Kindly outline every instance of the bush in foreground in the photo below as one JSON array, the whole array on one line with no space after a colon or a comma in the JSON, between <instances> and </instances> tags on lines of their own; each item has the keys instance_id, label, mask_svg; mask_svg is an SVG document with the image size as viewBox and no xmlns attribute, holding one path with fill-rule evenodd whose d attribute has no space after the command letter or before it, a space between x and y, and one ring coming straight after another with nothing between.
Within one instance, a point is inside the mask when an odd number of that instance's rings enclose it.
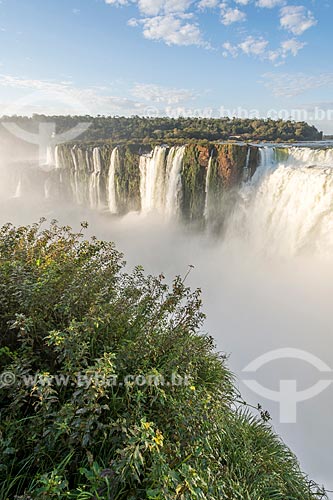
<instances>
[{"instance_id":1,"label":"bush in foreground","mask_svg":"<svg viewBox=\"0 0 333 500\"><path fill-rule=\"evenodd\" d=\"M162 277L146 276L139 266L130 275L125 272L122 257L111 244L93 239L88 241L67 227L60 227L54 221L48 229L42 230L40 224L16 228L8 224L0 229L0 354L1 370L0 499L77 499L225 500L301 500L322 498L323 494L302 473L295 457L264 422L236 408L232 379L223 357L215 352L212 338L199 334L203 318L199 291L191 292L178 276L169 287Z\"/></svg>"}]
</instances>

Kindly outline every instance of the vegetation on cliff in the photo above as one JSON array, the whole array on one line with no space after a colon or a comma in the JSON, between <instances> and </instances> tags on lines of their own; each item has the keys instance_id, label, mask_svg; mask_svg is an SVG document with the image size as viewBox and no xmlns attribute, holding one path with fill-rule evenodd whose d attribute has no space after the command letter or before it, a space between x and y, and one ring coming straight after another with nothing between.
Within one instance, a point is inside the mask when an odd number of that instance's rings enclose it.
<instances>
[{"instance_id":1,"label":"vegetation on cliff","mask_svg":"<svg viewBox=\"0 0 333 500\"><path fill-rule=\"evenodd\" d=\"M322 498L322 492L302 474L296 459L265 422L237 409L231 375L226 366L224 357L215 352L212 339L200 333L203 318L199 291L190 291L181 277L176 277L171 286L166 285L163 277L146 276L140 266L128 275L124 270L122 258L112 243L84 239L82 231L77 235L53 222L43 231L39 224L18 228L8 225L0 228L0 370L1 377L0 450L0 499L7 500L95 499L102 500L215 500L221 498L228 500L313 500Z\"/></svg>"},{"instance_id":2,"label":"vegetation on cliff","mask_svg":"<svg viewBox=\"0 0 333 500\"><path fill-rule=\"evenodd\" d=\"M124 145L120 147L120 166L119 170L115 172L118 200L118 204L120 213L126 213L133 210L140 210L141 205L140 192L140 179L139 160L139 156L136 151L136 148L133 148L129 145Z\"/></svg>"},{"instance_id":3,"label":"vegetation on cliff","mask_svg":"<svg viewBox=\"0 0 333 500\"><path fill-rule=\"evenodd\" d=\"M226 208L232 206L231 197L226 195L234 188L238 188L244 178L246 166L248 178L252 176L258 166L259 156L258 147L239 144L215 144L206 141L204 145L190 143L185 148L181 169L180 218L199 227L203 227L205 216L208 209L212 225L218 229L226 212ZM139 211L141 207L140 188L140 154L152 154L153 145L127 144L117 146L119 159L115 167L115 185L118 213L125 214L133 210ZM58 155L60 159L60 165L64 172L62 178L65 183L64 192L67 192L67 185L74 191L74 199L77 195L77 187L79 186L80 198L79 202L82 204L89 199L89 186L93 160L93 150L97 144L85 144L73 145L66 143L58 147ZM111 155L113 148L109 143L98 145L101 170L98 180L100 184L102 201L106 205L108 197L108 177ZM166 178L167 161L164 161L162 177ZM170 151L167 147L166 159ZM205 206L208 199L210 206ZM208 171L211 160L210 173ZM209 178L207 185L207 174Z\"/></svg>"},{"instance_id":4,"label":"vegetation on cliff","mask_svg":"<svg viewBox=\"0 0 333 500\"><path fill-rule=\"evenodd\" d=\"M131 117L91 116L55 116L35 115L31 118L25 117L4 117L0 118L0 124L7 121L16 122L19 126L28 130L38 130L39 123L48 121L56 124L60 133L72 128L79 123L89 123L90 125L87 131L80 136L80 140L87 141L101 141L110 140L119 143L130 141L148 143L155 141L159 143L163 142L182 143L192 141L211 141L228 140L232 138L247 141L314 141L322 139L322 133L305 122L301 122L265 119L211 118L194 118L186 117L172 118L164 117L152 118L135 116Z\"/></svg>"},{"instance_id":5,"label":"vegetation on cliff","mask_svg":"<svg viewBox=\"0 0 333 500\"><path fill-rule=\"evenodd\" d=\"M194 145L191 145L186 148L183 160L182 175L182 214L186 221L191 221L202 222L204 213L205 199L205 181L209 155L209 149L206 147L206 157L202 158L202 149Z\"/></svg>"}]
</instances>

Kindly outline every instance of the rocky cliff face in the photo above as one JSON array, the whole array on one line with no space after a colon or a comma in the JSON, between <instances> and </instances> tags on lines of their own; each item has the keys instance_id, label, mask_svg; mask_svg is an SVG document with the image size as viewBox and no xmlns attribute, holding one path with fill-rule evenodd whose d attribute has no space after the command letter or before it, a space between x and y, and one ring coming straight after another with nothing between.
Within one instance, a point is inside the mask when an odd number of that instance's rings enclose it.
<instances>
[{"instance_id":1,"label":"rocky cliff face","mask_svg":"<svg viewBox=\"0 0 333 500\"><path fill-rule=\"evenodd\" d=\"M133 144L114 146L110 144L78 145L65 144L56 147L55 156L56 169L62 171L61 180L64 190L75 202L95 208L112 211L120 215L133 211L140 211L144 205L150 209L174 214L188 222L192 222L200 226L221 216L226 201L230 202L230 195L243 181L253 175L259 163L258 147L235 144L216 144L208 142L204 144L194 144L172 147L166 145L160 146Z\"/></svg>"}]
</instances>

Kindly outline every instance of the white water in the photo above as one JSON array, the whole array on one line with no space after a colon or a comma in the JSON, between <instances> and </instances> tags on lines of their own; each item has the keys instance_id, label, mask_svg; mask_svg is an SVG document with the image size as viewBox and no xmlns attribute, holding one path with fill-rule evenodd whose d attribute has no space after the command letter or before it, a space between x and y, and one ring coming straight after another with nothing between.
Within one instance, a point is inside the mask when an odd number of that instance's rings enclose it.
<instances>
[{"instance_id":1,"label":"white water","mask_svg":"<svg viewBox=\"0 0 333 500\"><path fill-rule=\"evenodd\" d=\"M275 148L271 147L262 147L259 151L260 158L259 159L259 165L253 177L252 182L256 183L262 176L266 174L273 169L276 165L276 152Z\"/></svg>"},{"instance_id":2,"label":"white water","mask_svg":"<svg viewBox=\"0 0 333 500\"><path fill-rule=\"evenodd\" d=\"M326 166L333 168L333 149L329 148L325 149L321 149L300 147L293 147L288 149L289 156L288 160L288 164L294 166L314 166L314 165L322 167Z\"/></svg>"},{"instance_id":3,"label":"white water","mask_svg":"<svg viewBox=\"0 0 333 500\"><path fill-rule=\"evenodd\" d=\"M156 211L162 213L164 209L165 189L165 180L166 166L165 161L167 153L167 148L162 146L157 146L151 155L142 155L140 158L140 162L139 166L140 170L140 184L141 206L141 210L143 213L147 213L151 211Z\"/></svg>"},{"instance_id":4,"label":"white water","mask_svg":"<svg viewBox=\"0 0 333 500\"><path fill-rule=\"evenodd\" d=\"M98 208L96 209L102 208L101 197L100 174L101 174L102 166L100 152L99 148L93 148L93 170L90 176L89 185L89 199L91 208Z\"/></svg>"},{"instance_id":5,"label":"white water","mask_svg":"<svg viewBox=\"0 0 333 500\"><path fill-rule=\"evenodd\" d=\"M55 154L54 152L55 160L55 167L56 169L60 169L62 166L62 160L60 147L57 145L55 148Z\"/></svg>"},{"instance_id":6,"label":"white water","mask_svg":"<svg viewBox=\"0 0 333 500\"><path fill-rule=\"evenodd\" d=\"M158 146L149 154L141 155L139 159L141 211L144 215L152 211L163 214L168 218L179 217L182 197L182 186L181 173L186 146L177 146L170 149L166 146ZM112 150L106 180L106 193L103 194L102 181L102 161L100 149L97 147L93 149L92 153L88 150L84 152L80 147L74 146L71 150L72 168L69 169L61 147L57 146L55 150L55 168L69 172L69 181L72 198L75 203L88 206L93 209L104 209L104 199L106 199L109 212L113 214L119 213L117 196L116 173L120 167L120 151L117 147Z\"/></svg>"},{"instance_id":7,"label":"white water","mask_svg":"<svg viewBox=\"0 0 333 500\"><path fill-rule=\"evenodd\" d=\"M333 168L328 167L333 157L333 150L317 151L304 148L291 148L289 158L283 163L275 163L275 152L273 148L262 148L260 152L261 159L259 168L251 182L240 190L239 200L234 213L229 222L228 239L246 242L255 253L285 257L300 255L319 255L323 257L330 257L333 253ZM315 160L320 160L322 165L313 166Z\"/></svg>"},{"instance_id":8,"label":"white water","mask_svg":"<svg viewBox=\"0 0 333 500\"><path fill-rule=\"evenodd\" d=\"M114 148L111 154L110 164L108 176L108 204L110 213L117 214L118 212L116 193L115 176L116 172L119 168L120 163L119 152L119 148Z\"/></svg>"},{"instance_id":9,"label":"white water","mask_svg":"<svg viewBox=\"0 0 333 500\"><path fill-rule=\"evenodd\" d=\"M247 153L246 161L244 169L243 180L244 182L248 182L250 178L250 170L249 165L250 167L251 148L249 146Z\"/></svg>"},{"instance_id":10,"label":"white water","mask_svg":"<svg viewBox=\"0 0 333 500\"><path fill-rule=\"evenodd\" d=\"M55 149L53 146L49 146L47 147L46 156L46 164L51 167L55 166Z\"/></svg>"},{"instance_id":11,"label":"white water","mask_svg":"<svg viewBox=\"0 0 333 500\"><path fill-rule=\"evenodd\" d=\"M185 150L185 146L180 147L175 147L171 149L168 155L167 164L166 188L165 207L165 213L168 218L173 218L179 216L182 193L182 189L181 172Z\"/></svg>"}]
</instances>

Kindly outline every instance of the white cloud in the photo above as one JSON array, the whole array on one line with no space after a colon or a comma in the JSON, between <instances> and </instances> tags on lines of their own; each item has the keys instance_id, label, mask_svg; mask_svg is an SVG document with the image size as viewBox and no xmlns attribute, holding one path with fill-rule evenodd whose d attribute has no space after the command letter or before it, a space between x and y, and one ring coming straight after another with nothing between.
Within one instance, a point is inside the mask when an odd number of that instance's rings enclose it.
<instances>
[{"instance_id":1,"label":"white cloud","mask_svg":"<svg viewBox=\"0 0 333 500\"><path fill-rule=\"evenodd\" d=\"M281 5L285 3L285 0L257 0L256 5L257 6L261 8L273 8Z\"/></svg>"},{"instance_id":2,"label":"white cloud","mask_svg":"<svg viewBox=\"0 0 333 500\"><path fill-rule=\"evenodd\" d=\"M23 78L10 75L0 74L0 86L15 89L23 96L11 101L7 109L3 108L2 112L6 114L30 114L34 112L42 112L48 114L116 114L128 115L139 114L143 115L147 114L147 102L142 102L124 97L112 95L108 93L108 89L95 87L85 88L76 87L70 82L56 82L43 80ZM176 92L174 88L174 97Z\"/></svg>"},{"instance_id":3,"label":"white cloud","mask_svg":"<svg viewBox=\"0 0 333 500\"><path fill-rule=\"evenodd\" d=\"M249 36L246 40L238 45L239 47L245 54L259 56L264 54L267 47L269 43L268 41L261 37L259 38L255 38L251 36Z\"/></svg>"},{"instance_id":4,"label":"white cloud","mask_svg":"<svg viewBox=\"0 0 333 500\"><path fill-rule=\"evenodd\" d=\"M197 19L201 12L207 9L214 9L219 8L221 24L228 26L243 22L248 18L243 8L253 2L258 8L267 8L280 7L280 26L294 35L300 35L317 23L313 14L303 6L286 5L286 0L232 0L216 0L104 0L107 4L115 6L136 6L139 14L136 18L129 19L128 25L132 27L141 26L145 38L151 40L162 41L168 45L177 45L184 46L195 45L211 49L210 43L205 42L200 28ZM281 43L280 47L275 50L267 50L268 42L262 37L249 36L246 40L236 45L226 42L223 54L226 58L229 54L234 57L239 53L257 56L267 59L274 63L279 64L289 55L295 56L306 44L298 41L294 38Z\"/></svg>"},{"instance_id":5,"label":"white cloud","mask_svg":"<svg viewBox=\"0 0 333 500\"><path fill-rule=\"evenodd\" d=\"M156 16L160 14L182 13L186 11L190 6L193 0L138 0L138 5L139 9L143 15L152 16Z\"/></svg>"},{"instance_id":6,"label":"white cloud","mask_svg":"<svg viewBox=\"0 0 333 500\"><path fill-rule=\"evenodd\" d=\"M186 11L190 6L193 0L105 0L106 3L117 7L122 6L127 6L131 4L137 4L140 11L143 15L150 16L156 16L162 14L178 13L182 13Z\"/></svg>"},{"instance_id":7,"label":"white cloud","mask_svg":"<svg viewBox=\"0 0 333 500\"><path fill-rule=\"evenodd\" d=\"M285 59L290 55L296 56L298 53L306 44L305 42L301 42L294 38L284 41L277 50L268 50L269 41L261 37L256 38L249 36L242 42L236 45L233 45L229 42L224 43L223 46L224 50L223 55L225 57L231 56L236 57L241 53L251 56L258 57L262 59L266 59L277 65L283 64Z\"/></svg>"},{"instance_id":8,"label":"white cloud","mask_svg":"<svg viewBox=\"0 0 333 500\"><path fill-rule=\"evenodd\" d=\"M269 43L268 41L261 37L259 38L255 38L249 35L244 41L236 45L233 45L229 42L224 43L222 47L226 50L223 53L224 57L230 55L233 57L237 57L240 52L249 55L260 57L266 57L266 50Z\"/></svg>"},{"instance_id":9,"label":"white cloud","mask_svg":"<svg viewBox=\"0 0 333 500\"><path fill-rule=\"evenodd\" d=\"M292 38L281 43L281 49L284 56L287 56L290 52L293 56L297 56L298 52L307 44L305 42L301 42L298 40L294 38Z\"/></svg>"},{"instance_id":10,"label":"white cloud","mask_svg":"<svg viewBox=\"0 0 333 500\"><path fill-rule=\"evenodd\" d=\"M174 45L187 46L191 45L204 46L208 47L203 41L199 27L195 23L187 22L186 18L173 15L167 15L163 16L158 16L150 18L146 18L137 20L130 20L129 25L133 26L141 24L143 27L143 34L145 38L158 41L163 41L168 45Z\"/></svg>"},{"instance_id":11,"label":"white cloud","mask_svg":"<svg viewBox=\"0 0 333 500\"><path fill-rule=\"evenodd\" d=\"M225 42L223 45L224 50L223 55L224 57L228 57L230 55L235 58L238 54L238 46L235 46L233 45L229 42Z\"/></svg>"},{"instance_id":12,"label":"white cloud","mask_svg":"<svg viewBox=\"0 0 333 500\"><path fill-rule=\"evenodd\" d=\"M140 22L139 20L135 18L132 18L128 20L127 25L131 27L135 27L139 26Z\"/></svg>"},{"instance_id":13,"label":"white cloud","mask_svg":"<svg viewBox=\"0 0 333 500\"><path fill-rule=\"evenodd\" d=\"M131 93L134 97L148 101L156 103L177 104L190 100L191 100L197 96L193 91L184 89L171 88L150 84L143 84L137 83L133 88Z\"/></svg>"},{"instance_id":14,"label":"white cloud","mask_svg":"<svg viewBox=\"0 0 333 500\"><path fill-rule=\"evenodd\" d=\"M273 95L280 97L293 97L301 94L305 91L323 87L333 87L333 73L326 73L315 75L309 75L302 73L267 73L263 75L264 81L264 85L272 91Z\"/></svg>"},{"instance_id":15,"label":"white cloud","mask_svg":"<svg viewBox=\"0 0 333 500\"><path fill-rule=\"evenodd\" d=\"M245 21L246 17L246 14L242 11L237 8L233 8L229 7L225 2L220 5L221 9L221 20L222 24L227 25L233 24L233 23L237 22L241 22Z\"/></svg>"},{"instance_id":16,"label":"white cloud","mask_svg":"<svg viewBox=\"0 0 333 500\"><path fill-rule=\"evenodd\" d=\"M267 57L269 60L277 66L284 64L286 58L290 55L295 57L298 53L307 43L300 41L294 38L287 40L283 41L278 49L274 51L269 51Z\"/></svg>"},{"instance_id":17,"label":"white cloud","mask_svg":"<svg viewBox=\"0 0 333 500\"><path fill-rule=\"evenodd\" d=\"M295 35L300 35L313 26L317 24L317 22L313 15L311 11L307 10L304 6L286 6L281 9L280 18L280 24L282 28L287 30L291 32Z\"/></svg>"},{"instance_id":18,"label":"white cloud","mask_svg":"<svg viewBox=\"0 0 333 500\"><path fill-rule=\"evenodd\" d=\"M185 46L194 45L207 47L210 45L203 41L201 32L197 24L188 20L192 18L194 14L187 12L194 0L105 0L107 3L118 6L123 5L127 5L131 2L137 5L141 15L145 17L139 18L130 18L127 24L132 27L137 27L141 25L143 28L143 34L146 39L159 41L163 41L168 45L178 45Z\"/></svg>"},{"instance_id":19,"label":"white cloud","mask_svg":"<svg viewBox=\"0 0 333 500\"><path fill-rule=\"evenodd\" d=\"M165 2L162 0L139 0L138 4L140 12L145 15L150 16L156 16L162 12L164 7Z\"/></svg>"},{"instance_id":20,"label":"white cloud","mask_svg":"<svg viewBox=\"0 0 333 500\"><path fill-rule=\"evenodd\" d=\"M125 6L129 4L129 1L127 0L105 0L105 3L108 4L113 5L118 7L119 6Z\"/></svg>"},{"instance_id":21,"label":"white cloud","mask_svg":"<svg viewBox=\"0 0 333 500\"><path fill-rule=\"evenodd\" d=\"M199 9L203 10L211 8L215 8L218 6L219 2L219 0L201 0L200 2L199 0L198 7Z\"/></svg>"}]
</instances>

